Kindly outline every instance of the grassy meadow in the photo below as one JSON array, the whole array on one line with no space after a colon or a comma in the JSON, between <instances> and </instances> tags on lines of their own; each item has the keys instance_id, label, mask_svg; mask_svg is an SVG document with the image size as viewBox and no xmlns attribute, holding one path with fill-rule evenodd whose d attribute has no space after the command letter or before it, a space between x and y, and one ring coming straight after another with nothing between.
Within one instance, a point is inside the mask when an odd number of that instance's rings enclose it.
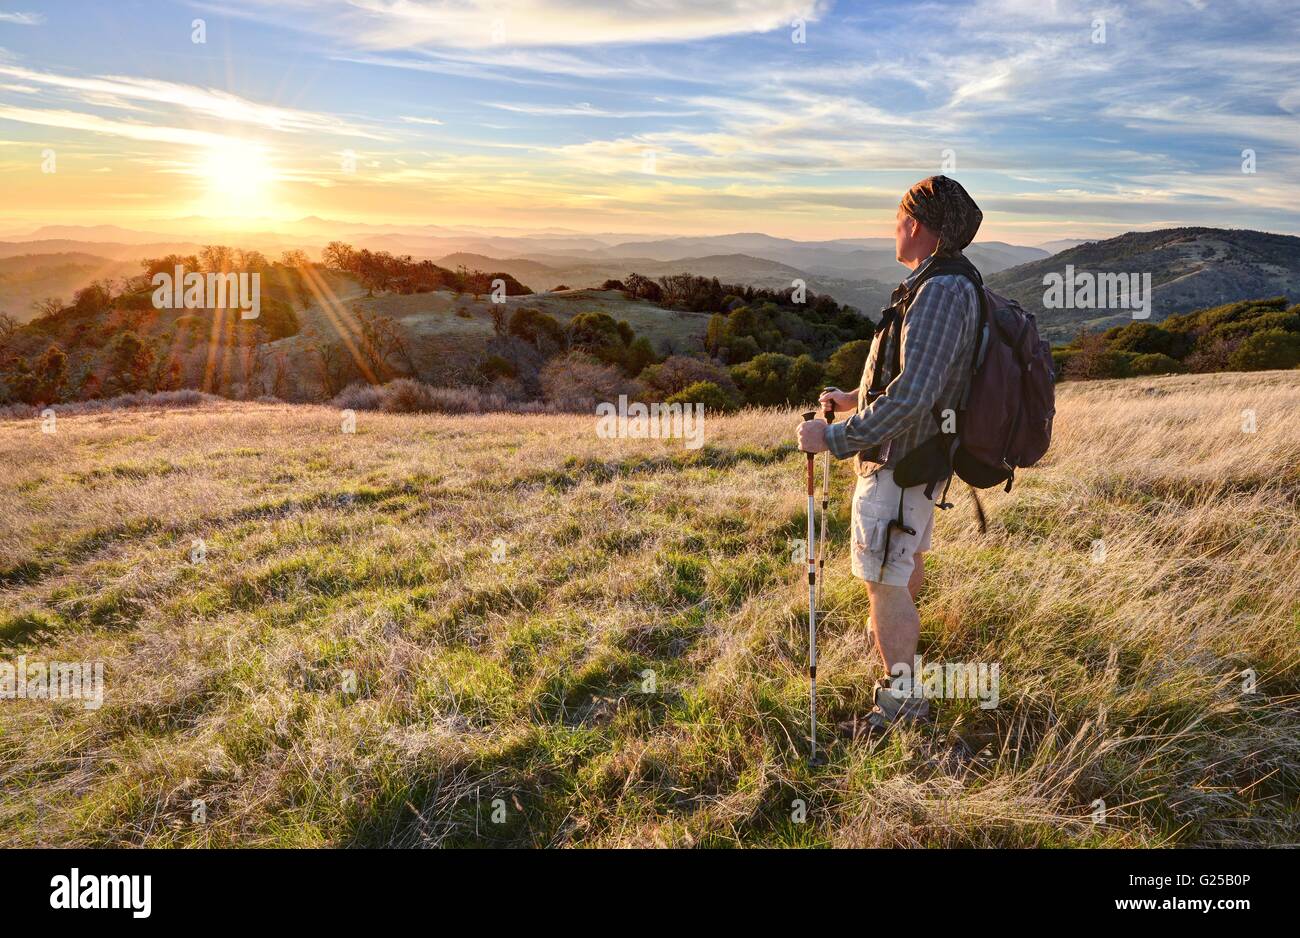
<instances>
[{"instance_id":1,"label":"grassy meadow","mask_svg":"<svg viewBox=\"0 0 1300 938\"><path fill-rule=\"evenodd\" d=\"M754 410L706 420L705 447L687 451L680 440L600 440L593 416L357 414L354 434L331 407L247 403L60 417L51 435L35 420L0 420L0 660L104 661L106 701L94 712L77 701L0 700L0 844L7 846L1172 846L1300 844L1300 371L1063 384L1053 451L1010 492L984 495L990 530L980 536L964 488L939 518L922 601L922 653L931 660L999 663L1001 704L985 711L973 700L938 701L936 723L877 745L836 743L824 769L806 767L806 586L790 545L803 531L802 457L791 446L795 413ZM849 465L837 467L819 681L826 725L866 707L878 667L868 649L866 592L847 572ZM976 755L953 758L958 736Z\"/></svg>"}]
</instances>

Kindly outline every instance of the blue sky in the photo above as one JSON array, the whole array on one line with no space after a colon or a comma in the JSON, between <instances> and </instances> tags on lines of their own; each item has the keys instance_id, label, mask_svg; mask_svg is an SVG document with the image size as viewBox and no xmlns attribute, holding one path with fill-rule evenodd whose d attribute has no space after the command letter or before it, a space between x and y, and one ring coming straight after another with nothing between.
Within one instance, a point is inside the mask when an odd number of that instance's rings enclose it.
<instances>
[{"instance_id":1,"label":"blue sky","mask_svg":"<svg viewBox=\"0 0 1300 938\"><path fill-rule=\"evenodd\" d=\"M233 0L217 4L174 2L0 2L0 178L7 193L3 220L141 224L199 213L281 222L304 215L383 223L539 227L655 233L754 231L805 238L887 235L900 193L914 180L945 170L965 183L987 214L982 237L1026 243L1194 223L1300 233L1300 32L1294 4L1185 2L1090 4L1066 2L860 3L772 0L618 3L577 0L489 3L472 0ZM42 154L54 151L58 172L43 173ZM193 43L193 20L204 20L205 42ZM1254 173L1243 172L1243 150L1254 151Z\"/></svg>"}]
</instances>

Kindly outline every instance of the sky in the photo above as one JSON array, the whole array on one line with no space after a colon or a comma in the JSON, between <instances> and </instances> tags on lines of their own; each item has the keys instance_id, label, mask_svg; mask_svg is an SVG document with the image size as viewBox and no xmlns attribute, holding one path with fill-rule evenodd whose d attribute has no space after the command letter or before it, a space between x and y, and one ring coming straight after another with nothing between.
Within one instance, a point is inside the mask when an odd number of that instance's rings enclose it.
<instances>
[{"instance_id":1,"label":"sky","mask_svg":"<svg viewBox=\"0 0 1300 938\"><path fill-rule=\"evenodd\" d=\"M1300 235L1300 22L1293 2L1074 3L1069 0L977 0L967 3L804 0L526 0L232 0L200 2L0 0L0 230L35 224L105 224L178 231L195 215L285 231L304 215L374 224L463 226L680 235L754 231L806 240L890 235L899 197L914 181L941 171L962 181L986 213L979 239L1031 244L1183 225L1238 226Z\"/></svg>"}]
</instances>

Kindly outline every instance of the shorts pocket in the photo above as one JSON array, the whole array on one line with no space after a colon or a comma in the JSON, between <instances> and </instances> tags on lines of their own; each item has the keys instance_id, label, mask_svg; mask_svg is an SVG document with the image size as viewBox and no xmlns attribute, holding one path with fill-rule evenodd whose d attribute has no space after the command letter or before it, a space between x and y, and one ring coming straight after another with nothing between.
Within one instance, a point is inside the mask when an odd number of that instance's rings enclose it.
<instances>
[{"instance_id":1,"label":"shorts pocket","mask_svg":"<svg viewBox=\"0 0 1300 938\"><path fill-rule=\"evenodd\" d=\"M866 546L871 553L882 558L888 534L889 521L884 519L870 518L864 518L863 523L867 529Z\"/></svg>"}]
</instances>

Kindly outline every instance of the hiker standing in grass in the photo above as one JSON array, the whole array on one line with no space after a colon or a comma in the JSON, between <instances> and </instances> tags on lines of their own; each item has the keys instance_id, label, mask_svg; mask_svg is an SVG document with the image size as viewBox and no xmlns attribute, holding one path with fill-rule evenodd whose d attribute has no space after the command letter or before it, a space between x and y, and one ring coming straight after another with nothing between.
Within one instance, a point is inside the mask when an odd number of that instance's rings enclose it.
<instances>
[{"instance_id":1,"label":"hiker standing in grass","mask_svg":"<svg viewBox=\"0 0 1300 938\"><path fill-rule=\"evenodd\" d=\"M913 271L894 292L872 344L858 391L826 391L820 401L852 416L831 426L821 420L807 420L797 427L798 448L809 453L831 452L838 460L853 457L857 480L852 503L852 572L866 582L870 603L870 624L887 673L875 686L873 707L840 728L852 736L881 735L895 727L929 719L929 703L921 694L918 675L912 674L919 638L920 620L915 601L924 580L924 553L930 548L936 495L941 505L953 469L942 441L970 383L972 355L980 325L979 298L971 276L946 272L970 264L961 253L978 231L983 214L961 184L940 174L915 184L901 200L895 227L896 259Z\"/></svg>"}]
</instances>

